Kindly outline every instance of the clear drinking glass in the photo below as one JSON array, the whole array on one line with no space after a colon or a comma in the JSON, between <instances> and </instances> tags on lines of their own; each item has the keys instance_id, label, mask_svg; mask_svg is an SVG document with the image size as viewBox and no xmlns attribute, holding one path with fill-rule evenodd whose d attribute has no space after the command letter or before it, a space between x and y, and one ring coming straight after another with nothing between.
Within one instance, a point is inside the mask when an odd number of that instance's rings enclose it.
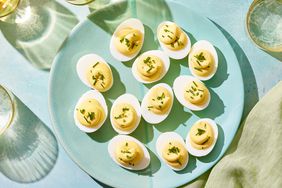
<instances>
[{"instance_id":1,"label":"clear drinking glass","mask_svg":"<svg viewBox=\"0 0 282 188\"><path fill-rule=\"evenodd\" d=\"M0 85L0 172L13 181L24 183L28 183L40 180L48 174L56 163L58 152L58 145L54 135L36 115L32 112L15 96L5 88Z\"/></svg>"},{"instance_id":2,"label":"clear drinking glass","mask_svg":"<svg viewBox=\"0 0 282 188\"><path fill-rule=\"evenodd\" d=\"M254 0L249 9L246 20L246 26L248 34L252 40L258 47L270 52L282 52L282 0Z\"/></svg>"}]
</instances>

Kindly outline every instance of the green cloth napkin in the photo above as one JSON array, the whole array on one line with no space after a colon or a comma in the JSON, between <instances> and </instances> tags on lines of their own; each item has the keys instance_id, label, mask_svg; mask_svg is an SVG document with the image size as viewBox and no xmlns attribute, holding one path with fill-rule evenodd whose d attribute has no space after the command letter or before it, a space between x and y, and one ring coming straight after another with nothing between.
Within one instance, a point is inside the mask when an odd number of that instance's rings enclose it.
<instances>
[{"instance_id":1,"label":"green cloth napkin","mask_svg":"<svg viewBox=\"0 0 282 188\"><path fill-rule=\"evenodd\" d=\"M251 188L266 188L264 187L278 188L282 188L282 80L264 97L259 101L249 114L245 121L241 125L239 130L227 152L224 156L214 167L211 171L204 174L193 182L186 186L188 188L204 187L211 188L217 187L224 188L242 187Z\"/></svg>"}]
</instances>

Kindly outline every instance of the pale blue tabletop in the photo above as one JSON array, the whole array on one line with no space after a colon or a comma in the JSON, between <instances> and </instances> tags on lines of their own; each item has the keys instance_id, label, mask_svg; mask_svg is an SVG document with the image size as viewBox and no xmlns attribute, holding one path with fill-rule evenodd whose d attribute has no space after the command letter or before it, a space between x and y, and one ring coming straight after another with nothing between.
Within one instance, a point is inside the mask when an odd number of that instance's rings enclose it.
<instances>
[{"instance_id":1,"label":"pale blue tabletop","mask_svg":"<svg viewBox=\"0 0 282 188\"><path fill-rule=\"evenodd\" d=\"M271 88L279 81L282 80L282 68L281 55L270 54L263 51L254 46L247 36L245 28L245 18L248 8L252 1L248 0L227 0L208 0L204 1L188 0L173 0L187 5L192 8L198 13L210 19L219 27L234 49L240 65L244 80L245 98L245 102L244 117L257 101ZM7 27L0 24L0 84L7 87L24 103L52 130L52 128L49 117L48 106L48 88L49 70L38 69L31 65L31 61L37 62L29 45L22 42L13 41L9 36L13 32L20 32L17 30L11 30L7 33ZM103 186L94 180L77 166L67 155L59 144L59 154L55 166L47 176L39 181L27 184L22 184L12 181L2 174L0 176L1 187L97 187ZM58 21L64 22L64 18L68 20L66 24L70 23L73 24L84 19L90 12L87 6L80 7L71 5L62 0L58 0L54 7L65 7L64 11L71 12L76 19L70 20L69 17L59 16ZM40 36L43 40L35 41L33 45L38 45L37 49L44 49L44 45L48 45L44 40L44 36ZM20 51L18 45L26 47L27 51ZM48 35L48 30L44 34ZM44 44L35 44L42 42Z\"/></svg>"}]
</instances>

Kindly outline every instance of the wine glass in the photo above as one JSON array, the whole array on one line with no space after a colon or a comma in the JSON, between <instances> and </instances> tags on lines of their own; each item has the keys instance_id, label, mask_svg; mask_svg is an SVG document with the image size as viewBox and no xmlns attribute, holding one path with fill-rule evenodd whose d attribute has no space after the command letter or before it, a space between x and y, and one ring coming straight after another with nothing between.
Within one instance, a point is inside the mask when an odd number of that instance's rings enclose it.
<instances>
[{"instance_id":1,"label":"wine glass","mask_svg":"<svg viewBox=\"0 0 282 188\"><path fill-rule=\"evenodd\" d=\"M246 20L246 25L247 31L249 36L256 45L260 48L267 51L272 52L282 52L282 0L254 0L249 9Z\"/></svg>"}]
</instances>

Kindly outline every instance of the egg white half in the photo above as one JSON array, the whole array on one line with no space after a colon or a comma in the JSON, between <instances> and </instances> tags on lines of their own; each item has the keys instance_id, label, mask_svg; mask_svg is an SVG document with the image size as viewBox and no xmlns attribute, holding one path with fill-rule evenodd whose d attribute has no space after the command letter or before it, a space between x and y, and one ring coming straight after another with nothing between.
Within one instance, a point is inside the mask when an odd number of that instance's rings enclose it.
<instances>
[{"instance_id":1,"label":"egg white half","mask_svg":"<svg viewBox=\"0 0 282 188\"><path fill-rule=\"evenodd\" d=\"M133 75L137 81L141 82L142 83L151 83L156 82L162 79L168 71L170 66L170 60L168 56L163 52L159 50L150 50L152 51L148 51L140 55L134 62L132 66L132 71ZM147 81L142 79L138 73L137 66L138 63L140 59L140 57L144 56L148 56L150 55L155 56L160 58L163 62L164 69L162 73L158 79L151 81Z\"/></svg>"},{"instance_id":2,"label":"egg white half","mask_svg":"<svg viewBox=\"0 0 282 188\"><path fill-rule=\"evenodd\" d=\"M154 86L147 92L142 101L141 106L142 115L145 121L151 124L157 124L165 120L169 114L173 105L173 103L174 97L173 92L171 88L168 84L164 83L159 83ZM165 88L170 92L172 99L171 99L172 101L171 106L167 112L168 113L162 114L155 114L152 112L148 110L147 105L148 107L147 100L147 99L149 95L153 88L157 87L161 87L160 86Z\"/></svg>"},{"instance_id":3,"label":"egg white half","mask_svg":"<svg viewBox=\"0 0 282 188\"><path fill-rule=\"evenodd\" d=\"M107 105L104 98L102 94L96 90L90 90L83 94L79 99L75 107L74 112L74 120L77 127L82 131L89 133L97 131L104 123L106 119L108 114L108 110ZM78 108L79 104L86 100L90 100L88 99L96 99L101 105L103 109L105 114L104 118L97 126L93 127L87 127L81 124L77 118L76 115L76 109Z\"/></svg>"},{"instance_id":4,"label":"egg white half","mask_svg":"<svg viewBox=\"0 0 282 188\"><path fill-rule=\"evenodd\" d=\"M183 32L186 36L187 38L187 42L184 48L183 48L179 50L172 50L166 47L166 45L161 42L158 37L158 40L161 47L168 56L174 59L181 59L187 56L191 49L191 41L189 37L183 29ZM173 24L173 22L169 21L165 21L161 23L160 23L157 29L157 33L159 33L159 31L162 27L163 25L168 24Z\"/></svg>"},{"instance_id":5,"label":"egg white half","mask_svg":"<svg viewBox=\"0 0 282 188\"><path fill-rule=\"evenodd\" d=\"M82 82L87 86L91 88L95 89L89 82L87 78L87 71L94 65L98 62L101 63L105 64L110 69L112 80L111 85L106 91L110 89L112 87L113 83L113 77L112 72L110 67L103 58L96 54L89 54L82 56L78 61L76 66L76 70L79 77Z\"/></svg>"},{"instance_id":6,"label":"egg white half","mask_svg":"<svg viewBox=\"0 0 282 188\"><path fill-rule=\"evenodd\" d=\"M131 28L138 30L143 34L142 43L141 43L143 47L143 45L145 36L145 32L143 23L138 19L134 18L129 18L121 23L116 29L113 34L110 41L110 53L111 53L113 57L119 61L124 61L122 62L128 61L132 59L139 53L142 48L142 47L137 51L133 54L129 55L125 55L119 52L116 48L114 44L115 38L117 37L117 33L122 29L130 27Z\"/></svg>"},{"instance_id":7,"label":"egg white half","mask_svg":"<svg viewBox=\"0 0 282 188\"><path fill-rule=\"evenodd\" d=\"M182 105L191 110L195 111L199 111L204 109L209 105L210 101L210 93L208 89L208 99L205 104L197 105L191 103L184 98L185 86L189 83L193 81L197 81L202 83L200 80L194 77L186 75L182 75L178 77L177 77L174 82L173 84L173 88L175 95L177 99Z\"/></svg>"},{"instance_id":8,"label":"egg white half","mask_svg":"<svg viewBox=\"0 0 282 188\"><path fill-rule=\"evenodd\" d=\"M216 143L218 136L218 129L217 125L213 120L208 118L203 118L205 119L201 119L194 123L196 124L203 121L206 122L208 122L211 126L213 130L214 134L214 139L212 145L208 148L201 150L199 150L193 147L191 144L190 135L189 137L190 130L188 133L186 139L186 146L189 153L194 156L199 157L205 156L209 154L213 149Z\"/></svg>"},{"instance_id":9,"label":"egg white half","mask_svg":"<svg viewBox=\"0 0 282 188\"><path fill-rule=\"evenodd\" d=\"M113 161L120 166L127 169L132 170L140 170L144 169L149 166L150 162L150 155L146 147L140 141L135 138L131 136L125 135L117 135L111 139L108 145L108 152ZM144 153L144 156L140 163L133 166L130 165L126 166L118 162L115 157L115 151L118 146L119 143L125 141L132 141L136 143L140 146Z\"/></svg>"},{"instance_id":10,"label":"egg white half","mask_svg":"<svg viewBox=\"0 0 282 188\"><path fill-rule=\"evenodd\" d=\"M189 67L191 74L199 79L204 81L207 80L211 79L215 74L217 70L218 66L218 56L216 50L212 44L208 41L204 40L199 40L201 41L198 41L193 45L190 53L189 54L188 61ZM214 60L214 68L210 75L204 77L196 74L194 69L192 67L192 62L190 60L190 56L195 52L199 50L205 50L211 53L212 56Z\"/></svg>"},{"instance_id":11,"label":"egg white half","mask_svg":"<svg viewBox=\"0 0 282 188\"><path fill-rule=\"evenodd\" d=\"M113 128L117 133L122 134L129 134L133 132L138 126L140 122L141 118L141 109L140 104L138 100L134 95L127 93L118 97L114 102L111 109L110 116L111 124ZM137 119L135 125L129 130L121 130L115 127L117 126L114 125L113 108L117 105L121 103L126 103L132 105L132 106L135 110L137 115Z\"/></svg>"},{"instance_id":12,"label":"egg white half","mask_svg":"<svg viewBox=\"0 0 282 188\"><path fill-rule=\"evenodd\" d=\"M161 159L162 161L166 163L167 167L168 166L174 170L177 171L183 170L187 165L189 160L189 153L187 159L181 168L175 168L167 164L165 160L164 158L163 160L162 152L164 148L169 142L173 141L177 141L184 145L183 146L186 150L186 146L184 141L182 137L178 134L174 132L167 132L160 134L156 142L156 150L158 155Z\"/></svg>"}]
</instances>

